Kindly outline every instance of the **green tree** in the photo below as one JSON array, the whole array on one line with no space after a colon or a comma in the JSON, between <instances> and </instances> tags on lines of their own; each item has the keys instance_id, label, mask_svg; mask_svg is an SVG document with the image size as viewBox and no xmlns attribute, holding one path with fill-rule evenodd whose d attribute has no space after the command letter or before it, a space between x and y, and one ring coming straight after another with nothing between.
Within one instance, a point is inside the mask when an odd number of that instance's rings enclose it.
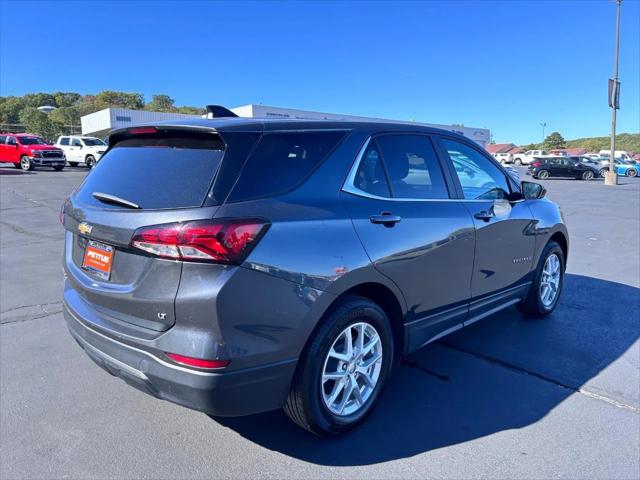
<instances>
[{"instance_id":1,"label":"green tree","mask_svg":"<svg viewBox=\"0 0 640 480\"><path fill-rule=\"evenodd\" d=\"M544 146L549 149L565 148L566 143L565 140L559 132L553 132L547 136L544 141Z\"/></svg>"},{"instance_id":2,"label":"green tree","mask_svg":"<svg viewBox=\"0 0 640 480\"><path fill-rule=\"evenodd\" d=\"M96 104L102 108L107 108L111 107L116 108L139 109L143 109L145 104L143 95L139 93L129 93L106 90L99 93L95 96Z\"/></svg>"},{"instance_id":3,"label":"green tree","mask_svg":"<svg viewBox=\"0 0 640 480\"><path fill-rule=\"evenodd\" d=\"M72 92L54 92L53 95L54 98L58 107L71 107L75 105L80 101L82 97L80 94Z\"/></svg>"},{"instance_id":4,"label":"green tree","mask_svg":"<svg viewBox=\"0 0 640 480\"><path fill-rule=\"evenodd\" d=\"M24 104L29 107L52 106L57 107L58 105L55 98L52 94L46 93L31 93L23 95Z\"/></svg>"},{"instance_id":5,"label":"green tree","mask_svg":"<svg viewBox=\"0 0 640 480\"><path fill-rule=\"evenodd\" d=\"M9 96L11 97L1 97L0 106L0 123L7 124L16 124L20 122L19 118L20 112L25 106L23 98L19 97Z\"/></svg>"},{"instance_id":6,"label":"green tree","mask_svg":"<svg viewBox=\"0 0 640 480\"><path fill-rule=\"evenodd\" d=\"M68 107L61 107L53 111L48 115L49 121L56 125L60 125L64 128L61 134L79 133L77 128L72 131L73 127L79 127L80 125L80 115L77 107L72 106Z\"/></svg>"},{"instance_id":7,"label":"green tree","mask_svg":"<svg viewBox=\"0 0 640 480\"><path fill-rule=\"evenodd\" d=\"M204 108L195 107L191 106L180 106L182 107L177 107L177 112L179 113L188 114L199 115L203 115L206 113L206 109Z\"/></svg>"},{"instance_id":8,"label":"green tree","mask_svg":"<svg viewBox=\"0 0 640 480\"><path fill-rule=\"evenodd\" d=\"M151 102L147 103L145 107L145 110L161 112L175 112L176 108L174 105L174 99L173 99L167 95L161 94L153 94Z\"/></svg>"},{"instance_id":9,"label":"green tree","mask_svg":"<svg viewBox=\"0 0 640 480\"><path fill-rule=\"evenodd\" d=\"M40 135L52 142L56 137L64 132L64 125L56 121L52 121L47 114L41 112L35 107L25 107L20 113L20 122L24 124L28 132Z\"/></svg>"}]
</instances>

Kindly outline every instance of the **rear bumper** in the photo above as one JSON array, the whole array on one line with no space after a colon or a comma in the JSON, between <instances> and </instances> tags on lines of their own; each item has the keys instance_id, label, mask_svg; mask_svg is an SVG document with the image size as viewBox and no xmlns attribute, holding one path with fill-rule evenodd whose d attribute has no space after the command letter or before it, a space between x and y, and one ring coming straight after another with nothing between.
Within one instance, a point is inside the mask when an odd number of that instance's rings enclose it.
<instances>
[{"instance_id":1,"label":"rear bumper","mask_svg":"<svg viewBox=\"0 0 640 480\"><path fill-rule=\"evenodd\" d=\"M130 385L152 396L216 416L241 416L281 408L285 401L296 365L296 359L227 372L216 372L197 370L173 364L140 346L135 346L118 340L93 328L70 309L65 301L64 314L70 333L91 359L109 373L120 378Z\"/></svg>"}]
</instances>

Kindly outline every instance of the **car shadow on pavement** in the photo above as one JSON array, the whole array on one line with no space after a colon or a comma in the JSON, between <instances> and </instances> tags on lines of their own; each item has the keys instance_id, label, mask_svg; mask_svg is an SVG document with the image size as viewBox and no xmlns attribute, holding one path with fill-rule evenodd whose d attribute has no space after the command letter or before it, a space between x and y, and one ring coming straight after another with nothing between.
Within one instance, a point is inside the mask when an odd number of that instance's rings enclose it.
<instances>
[{"instance_id":1,"label":"car shadow on pavement","mask_svg":"<svg viewBox=\"0 0 640 480\"><path fill-rule=\"evenodd\" d=\"M411 355L395 372L376 410L359 429L344 438L324 439L310 434L296 426L280 411L237 418L217 418L213 420L264 447L298 459L317 464L339 466L369 465L409 457L432 450L469 441L505 430L523 428L538 421L627 351L639 336L640 289L628 285L577 275L567 274L561 303L550 317L540 320L525 319L512 308L447 337ZM617 400L637 405L636 387L630 386L629 396ZM602 300L615 299L615 303Z\"/></svg>"},{"instance_id":2,"label":"car shadow on pavement","mask_svg":"<svg viewBox=\"0 0 640 480\"><path fill-rule=\"evenodd\" d=\"M31 171L24 171L20 169L16 169L14 166L4 168L0 166L0 175L29 175L34 173Z\"/></svg>"}]
</instances>

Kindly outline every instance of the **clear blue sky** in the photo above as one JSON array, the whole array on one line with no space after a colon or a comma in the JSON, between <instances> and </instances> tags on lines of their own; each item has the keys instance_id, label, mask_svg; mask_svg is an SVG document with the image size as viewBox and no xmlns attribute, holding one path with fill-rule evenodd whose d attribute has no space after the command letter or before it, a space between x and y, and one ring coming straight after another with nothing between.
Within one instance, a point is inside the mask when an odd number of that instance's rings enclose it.
<instances>
[{"instance_id":1,"label":"clear blue sky","mask_svg":"<svg viewBox=\"0 0 640 480\"><path fill-rule=\"evenodd\" d=\"M615 4L612 0L568 1L521 1L337 2L138 2L17 2L0 0L0 95L19 95L29 92L73 91L92 94L104 89L141 92L149 99L152 93L167 93L180 105L215 103L229 106L256 103L333 112L440 123L458 123L491 129L497 142L525 143L540 140L542 120L548 122L547 133L557 129L567 138L609 134L611 114L607 106L607 79L613 72ZM623 0L620 66L622 89L618 132L640 132L640 3L635 0Z\"/></svg>"}]
</instances>

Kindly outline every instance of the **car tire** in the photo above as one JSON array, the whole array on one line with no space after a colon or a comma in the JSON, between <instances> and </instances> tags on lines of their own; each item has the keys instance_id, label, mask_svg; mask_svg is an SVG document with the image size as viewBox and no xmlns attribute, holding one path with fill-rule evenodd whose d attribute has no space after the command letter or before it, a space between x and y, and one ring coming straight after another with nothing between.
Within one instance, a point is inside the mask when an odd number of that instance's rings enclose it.
<instances>
[{"instance_id":1,"label":"car tire","mask_svg":"<svg viewBox=\"0 0 640 480\"><path fill-rule=\"evenodd\" d=\"M603 178L604 178L609 170L608 168L602 168L599 172L600 177Z\"/></svg>"},{"instance_id":2,"label":"car tire","mask_svg":"<svg viewBox=\"0 0 640 480\"><path fill-rule=\"evenodd\" d=\"M20 160L20 168L24 171L30 171L34 169L34 167L33 163L30 158L26 156L22 156Z\"/></svg>"},{"instance_id":3,"label":"car tire","mask_svg":"<svg viewBox=\"0 0 640 480\"><path fill-rule=\"evenodd\" d=\"M581 178L585 181L589 181L593 179L594 178L594 174L592 171L588 170L583 172Z\"/></svg>"},{"instance_id":4,"label":"car tire","mask_svg":"<svg viewBox=\"0 0 640 480\"><path fill-rule=\"evenodd\" d=\"M96 161L94 156L92 155L87 155L87 156L85 159L85 163L88 168L91 169L96 165Z\"/></svg>"},{"instance_id":5,"label":"car tire","mask_svg":"<svg viewBox=\"0 0 640 480\"><path fill-rule=\"evenodd\" d=\"M52 168L56 171L62 171L64 169L64 165L59 165L61 166L55 166Z\"/></svg>"},{"instance_id":6,"label":"car tire","mask_svg":"<svg viewBox=\"0 0 640 480\"><path fill-rule=\"evenodd\" d=\"M522 166L522 164L523 164L521 159L517 158L514 162L516 166Z\"/></svg>"},{"instance_id":7,"label":"car tire","mask_svg":"<svg viewBox=\"0 0 640 480\"><path fill-rule=\"evenodd\" d=\"M305 348L300 358L284 410L291 420L306 430L319 435L340 435L348 433L364 421L379 400L393 365L394 351L393 333L387 315L378 305L364 297L349 295L327 314ZM358 346L358 338L363 338L364 346L373 349L362 356ZM351 356L347 352L347 330L353 345ZM374 384L364 382L365 375ZM377 334L377 343L371 347L375 339ZM362 372L364 368L369 374Z\"/></svg>"},{"instance_id":8,"label":"car tire","mask_svg":"<svg viewBox=\"0 0 640 480\"><path fill-rule=\"evenodd\" d=\"M72 167L77 167L79 162L69 162L69 165Z\"/></svg>"},{"instance_id":9,"label":"car tire","mask_svg":"<svg viewBox=\"0 0 640 480\"><path fill-rule=\"evenodd\" d=\"M626 176L631 177L636 177L637 175L637 171L635 169L631 168L627 170L626 175Z\"/></svg>"},{"instance_id":10,"label":"car tire","mask_svg":"<svg viewBox=\"0 0 640 480\"><path fill-rule=\"evenodd\" d=\"M550 173L546 170L539 170L536 175L536 178L542 180L548 179L550 175Z\"/></svg>"},{"instance_id":11,"label":"car tire","mask_svg":"<svg viewBox=\"0 0 640 480\"><path fill-rule=\"evenodd\" d=\"M565 264L564 254L559 244L554 241L549 241L545 247L540 257L530 289L526 298L516 305L522 314L531 318L540 318L549 315L555 308L561 294L564 280ZM548 297L548 291L545 286L553 291L553 297Z\"/></svg>"}]
</instances>

